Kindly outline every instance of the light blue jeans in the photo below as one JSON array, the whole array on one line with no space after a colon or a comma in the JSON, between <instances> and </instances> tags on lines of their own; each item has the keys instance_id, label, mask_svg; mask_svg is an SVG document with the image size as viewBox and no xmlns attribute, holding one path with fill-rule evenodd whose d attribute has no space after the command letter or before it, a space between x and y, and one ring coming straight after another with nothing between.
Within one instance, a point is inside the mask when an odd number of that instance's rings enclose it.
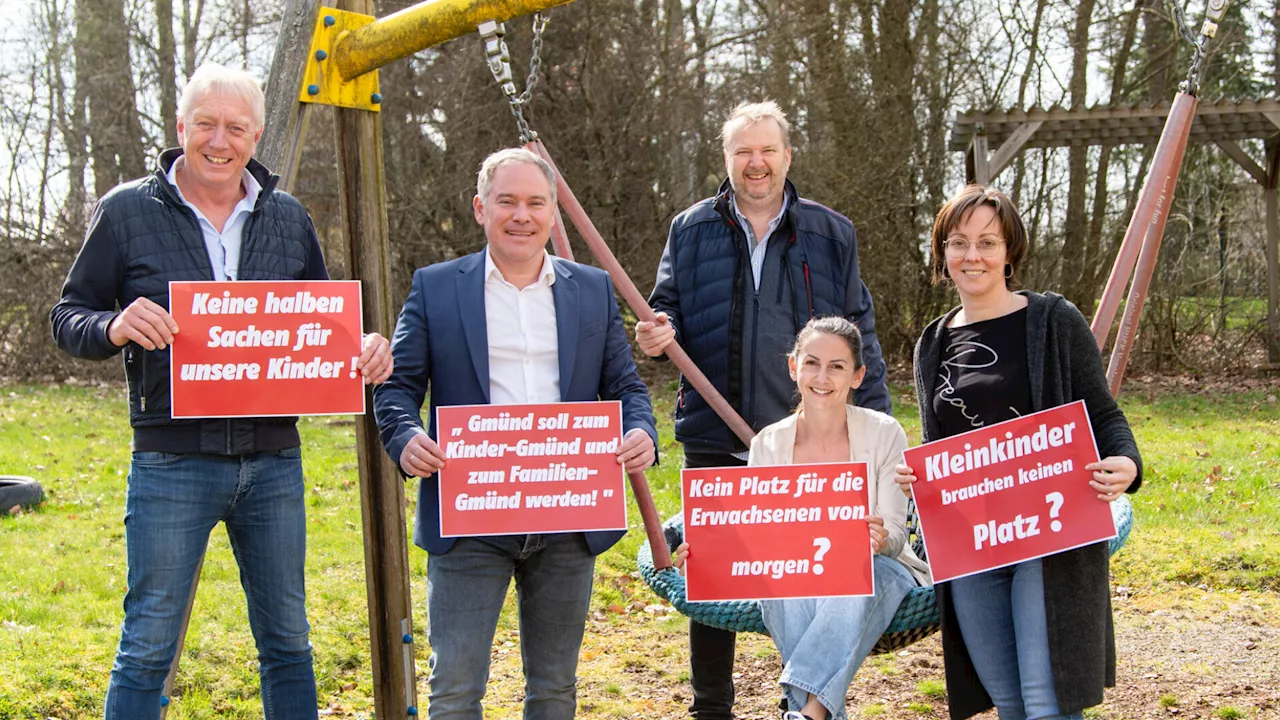
<instances>
[{"instance_id":1,"label":"light blue jeans","mask_svg":"<svg viewBox=\"0 0 1280 720\"><path fill-rule=\"evenodd\" d=\"M1050 661L1044 598L1042 562L1037 559L951 581L951 596L965 646L981 682L997 708L1000 720L1081 720L1084 714L1060 715Z\"/></svg>"},{"instance_id":2,"label":"light blue jeans","mask_svg":"<svg viewBox=\"0 0 1280 720\"><path fill-rule=\"evenodd\" d=\"M845 698L855 673L893 618L902 600L917 584L905 565L885 556L877 555L873 558L875 596L770 600L760 601L763 621L782 657L784 666L780 681L790 710L800 711L811 694L817 697L833 720L846 720Z\"/></svg>"},{"instance_id":3,"label":"light blue jeans","mask_svg":"<svg viewBox=\"0 0 1280 720\"><path fill-rule=\"evenodd\" d=\"M121 637L104 704L106 720L150 720L159 717L163 684L171 664L196 568L205 550L211 530L220 521L225 522L247 600L249 620L258 651L262 703L266 720L317 719L316 689L305 609L305 498L300 449L292 449L239 456L134 452L129 473L125 517L128 570Z\"/></svg>"},{"instance_id":4,"label":"light blue jeans","mask_svg":"<svg viewBox=\"0 0 1280 720\"><path fill-rule=\"evenodd\" d=\"M487 685L494 634L511 580L516 582L522 659L525 678L524 719L529 720L572 720L576 711L576 671L591 594L595 559L580 532L563 534L503 536L459 539L447 553L429 556L427 572L428 639L431 646L429 717L433 720L479 720L483 717L482 701Z\"/></svg>"}]
</instances>

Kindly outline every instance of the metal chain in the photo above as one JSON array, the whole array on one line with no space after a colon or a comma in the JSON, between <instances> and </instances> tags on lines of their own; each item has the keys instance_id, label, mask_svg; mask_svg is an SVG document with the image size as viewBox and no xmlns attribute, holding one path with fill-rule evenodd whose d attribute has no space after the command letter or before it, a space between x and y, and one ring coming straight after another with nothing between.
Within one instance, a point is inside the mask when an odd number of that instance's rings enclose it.
<instances>
[{"instance_id":1,"label":"metal chain","mask_svg":"<svg viewBox=\"0 0 1280 720\"><path fill-rule=\"evenodd\" d=\"M1208 16L1198 37L1190 30L1183 9L1177 0L1167 0L1177 30L1186 42L1192 45L1193 49L1192 61L1186 77L1179 85L1179 91L1191 95L1197 95L1200 87L1200 74L1205 57L1207 43L1216 33L1218 27L1214 19L1220 20L1226 9L1226 0L1210 0L1207 10Z\"/></svg>"},{"instance_id":2,"label":"metal chain","mask_svg":"<svg viewBox=\"0 0 1280 720\"><path fill-rule=\"evenodd\" d=\"M1197 38L1190 30L1187 23L1184 10L1177 0L1167 0L1167 4L1175 20L1175 28L1187 43L1193 45L1197 45Z\"/></svg>"},{"instance_id":3,"label":"metal chain","mask_svg":"<svg viewBox=\"0 0 1280 720\"><path fill-rule=\"evenodd\" d=\"M534 13L532 26L533 34L530 63L530 67L526 82L526 88L520 96L519 101L521 105L529 103L534 88L538 81L542 62L543 34L550 19L541 13Z\"/></svg>"},{"instance_id":4,"label":"metal chain","mask_svg":"<svg viewBox=\"0 0 1280 720\"><path fill-rule=\"evenodd\" d=\"M543 34L549 18L541 13L535 13L533 20L533 38L529 72L524 93L517 93L512 74L509 54L504 40L505 24L490 21L479 25L479 31L484 42L487 63L492 74L506 96L516 123L521 143L528 143L538 138L537 133L531 129L522 110L531 100L533 91L537 83L542 63Z\"/></svg>"}]
</instances>

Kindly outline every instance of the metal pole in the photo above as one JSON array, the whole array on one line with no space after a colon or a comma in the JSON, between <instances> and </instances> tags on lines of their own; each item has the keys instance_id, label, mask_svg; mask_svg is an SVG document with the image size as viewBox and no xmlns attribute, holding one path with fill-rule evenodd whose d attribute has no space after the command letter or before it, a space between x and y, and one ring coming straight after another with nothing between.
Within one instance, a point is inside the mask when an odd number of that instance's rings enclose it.
<instances>
[{"instance_id":1,"label":"metal pole","mask_svg":"<svg viewBox=\"0 0 1280 720\"><path fill-rule=\"evenodd\" d=\"M377 20L368 25L346 33L339 38L334 48L332 61L343 79L349 80L427 48L474 31L479 24L486 21L503 22L512 18L545 10L564 4L572 0L428 0Z\"/></svg>"}]
</instances>

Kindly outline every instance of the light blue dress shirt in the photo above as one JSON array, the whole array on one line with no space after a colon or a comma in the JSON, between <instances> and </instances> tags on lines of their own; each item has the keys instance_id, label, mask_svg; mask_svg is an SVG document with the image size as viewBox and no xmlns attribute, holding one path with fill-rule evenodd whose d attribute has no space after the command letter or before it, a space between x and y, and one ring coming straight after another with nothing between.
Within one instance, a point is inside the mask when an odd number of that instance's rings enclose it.
<instances>
[{"instance_id":1,"label":"light blue dress shirt","mask_svg":"<svg viewBox=\"0 0 1280 720\"><path fill-rule=\"evenodd\" d=\"M177 172L186 162L186 157L178 157L166 175L167 180L173 187L184 204L191 208L197 217L213 270L214 279L219 281L238 280L238 267L245 223L255 206L262 187L247 169L242 172L242 185L246 194L237 204L220 232L199 209L185 198L177 182Z\"/></svg>"}]
</instances>

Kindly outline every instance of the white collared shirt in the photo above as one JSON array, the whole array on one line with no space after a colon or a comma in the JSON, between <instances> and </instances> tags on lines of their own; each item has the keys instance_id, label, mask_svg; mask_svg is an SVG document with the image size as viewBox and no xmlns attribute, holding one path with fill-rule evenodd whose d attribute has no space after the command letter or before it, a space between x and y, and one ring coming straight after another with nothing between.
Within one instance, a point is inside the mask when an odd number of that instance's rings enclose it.
<instances>
[{"instance_id":1,"label":"white collared shirt","mask_svg":"<svg viewBox=\"0 0 1280 720\"><path fill-rule=\"evenodd\" d=\"M186 163L186 158L180 155L165 176L184 204L193 210L197 218L211 263L215 281L239 280L238 266L242 244L244 226L256 203L262 187L247 169L242 171L242 186L246 194L237 204L220 231L208 220L201 210L185 198L177 183L177 172Z\"/></svg>"},{"instance_id":2,"label":"white collared shirt","mask_svg":"<svg viewBox=\"0 0 1280 720\"><path fill-rule=\"evenodd\" d=\"M768 239L780 224L787 209L789 198L784 197L784 202L780 211L770 222L764 238L756 238L753 226L741 211L734 197L733 208L736 216L746 236L751 263L755 288L758 292L761 279L761 273L766 254Z\"/></svg>"},{"instance_id":3,"label":"white collared shirt","mask_svg":"<svg viewBox=\"0 0 1280 720\"><path fill-rule=\"evenodd\" d=\"M556 280L550 256L544 250L544 259L537 281L525 288L517 288L503 277L486 248L484 284L490 384L490 403L497 404L551 403L561 401L559 370L557 324L552 286Z\"/></svg>"}]
</instances>

